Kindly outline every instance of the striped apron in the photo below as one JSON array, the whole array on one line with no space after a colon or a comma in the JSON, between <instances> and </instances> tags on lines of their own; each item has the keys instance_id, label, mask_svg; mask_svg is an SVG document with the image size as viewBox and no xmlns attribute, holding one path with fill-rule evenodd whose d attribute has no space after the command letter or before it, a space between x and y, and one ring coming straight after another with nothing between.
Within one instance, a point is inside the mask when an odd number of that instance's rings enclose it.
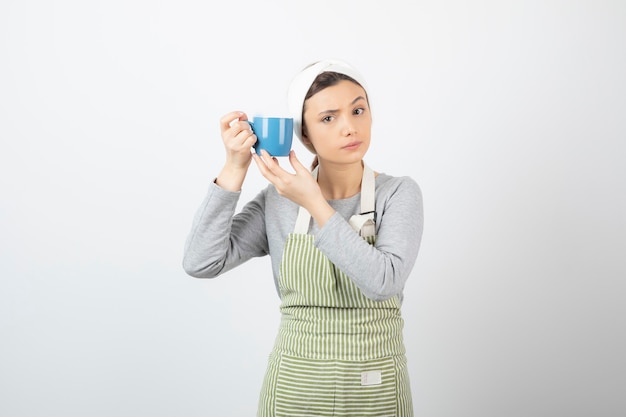
<instances>
[{"instance_id":1,"label":"striped apron","mask_svg":"<svg viewBox=\"0 0 626 417\"><path fill-rule=\"evenodd\" d=\"M313 245L314 236L308 234L310 214L301 206L294 231L287 239L280 268L279 285L281 296L281 321L275 345L270 357L259 401L258 417L332 416L337 417L412 417L413 412L402 332L404 322L400 313L400 303L397 297L380 302L368 299L348 277L336 267ZM365 165L362 183L361 202L361 215L352 216L349 223L371 244L375 244L374 225L374 173Z\"/></svg>"}]
</instances>

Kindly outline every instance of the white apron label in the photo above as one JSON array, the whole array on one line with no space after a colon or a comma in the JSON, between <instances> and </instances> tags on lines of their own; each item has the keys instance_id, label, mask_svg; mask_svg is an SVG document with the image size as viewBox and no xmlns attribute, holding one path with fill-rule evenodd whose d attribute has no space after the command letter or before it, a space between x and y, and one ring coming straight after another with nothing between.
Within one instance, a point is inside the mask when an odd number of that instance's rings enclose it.
<instances>
[{"instance_id":1,"label":"white apron label","mask_svg":"<svg viewBox=\"0 0 626 417\"><path fill-rule=\"evenodd\" d=\"M382 372L378 370L376 371L361 372L361 385L363 386L376 385L380 385L382 382Z\"/></svg>"}]
</instances>

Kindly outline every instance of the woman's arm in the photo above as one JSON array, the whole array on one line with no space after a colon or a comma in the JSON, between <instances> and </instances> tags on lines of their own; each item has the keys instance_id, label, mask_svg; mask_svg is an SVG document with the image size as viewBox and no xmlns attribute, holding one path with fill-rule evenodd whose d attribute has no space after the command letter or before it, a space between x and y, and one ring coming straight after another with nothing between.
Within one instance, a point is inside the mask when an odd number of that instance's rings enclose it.
<instances>
[{"instance_id":1,"label":"woman's arm","mask_svg":"<svg viewBox=\"0 0 626 417\"><path fill-rule=\"evenodd\" d=\"M257 197L246 205L238 215L234 215L242 186L252 159L251 148L257 139L253 133L247 120L247 115L240 111L233 111L223 116L220 120L221 135L226 154L226 161L218 176L210 186L204 201L196 213L191 230L186 241L183 260L183 268L190 276L206 278L214 277L244 262L252 257L259 256L267 253L267 241L264 224L264 196L261 192Z\"/></svg>"},{"instance_id":2,"label":"woman's arm","mask_svg":"<svg viewBox=\"0 0 626 417\"><path fill-rule=\"evenodd\" d=\"M209 188L207 195L195 215L191 230L186 241L183 260L183 267L186 273L196 278L213 278L233 268L254 257L262 256L268 254L268 244L266 235L264 218L265 190L260 193L243 207L240 213L234 215L240 193L226 190L213 183Z\"/></svg>"},{"instance_id":3,"label":"woman's arm","mask_svg":"<svg viewBox=\"0 0 626 417\"><path fill-rule=\"evenodd\" d=\"M375 245L370 245L354 231L345 219L338 214L333 215L317 234L315 244L338 268L351 278L368 298L378 301L383 301L401 293L417 258L423 230L423 210L421 190L416 182L405 176L398 182L397 186L384 200L382 206L378 197L376 210L377 214L376 224L377 234Z\"/></svg>"}]
</instances>

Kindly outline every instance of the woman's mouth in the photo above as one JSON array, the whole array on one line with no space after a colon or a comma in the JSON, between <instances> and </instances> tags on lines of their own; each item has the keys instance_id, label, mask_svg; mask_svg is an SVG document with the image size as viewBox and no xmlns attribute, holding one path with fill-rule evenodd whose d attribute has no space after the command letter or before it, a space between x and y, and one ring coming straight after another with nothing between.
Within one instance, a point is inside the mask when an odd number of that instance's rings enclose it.
<instances>
[{"instance_id":1,"label":"woman's mouth","mask_svg":"<svg viewBox=\"0 0 626 417\"><path fill-rule=\"evenodd\" d=\"M346 145L342 147L342 149L351 150L357 149L361 144L361 142L359 141L353 141L355 142L351 142Z\"/></svg>"}]
</instances>

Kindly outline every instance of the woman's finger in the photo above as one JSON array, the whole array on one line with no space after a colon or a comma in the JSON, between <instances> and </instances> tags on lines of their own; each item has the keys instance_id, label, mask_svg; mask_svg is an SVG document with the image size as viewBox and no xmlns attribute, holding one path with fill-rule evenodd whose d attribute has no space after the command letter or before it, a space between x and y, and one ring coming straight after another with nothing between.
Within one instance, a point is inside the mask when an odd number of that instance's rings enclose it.
<instances>
[{"instance_id":1,"label":"woman's finger","mask_svg":"<svg viewBox=\"0 0 626 417\"><path fill-rule=\"evenodd\" d=\"M263 149L261 149L261 157L264 163L265 163L269 170L275 173L274 170L276 167L280 168L278 164L278 162L276 158L271 157L271 156L268 152Z\"/></svg>"},{"instance_id":2,"label":"woman's finger","mask_svg":"<svg viewBox=\"0 0 626 417\"><path fill-rule=\"evenodd\" d=\"M258 154L254 153L252 153L252 157L262 175L269 181L273 183L273 176L270 172L264 160Z\"/></svg>"},{"instance_id":3,"label":"woman's finger","mask_svg":"<svg viewBox=\"0 0 626 417\"><path fill-rule=\"evenodd\" d=\"M247 116L244 112L238 111L232 111L225 115L220 119L220 128L222 132L226 131L230 128L232 123L237 120L243 121L247 120Z\"/></svg>"},{"instance_id":4,"label":"woman's finger","mask_svg":"<svg viewBox=\"0 0 626 417\"><path fill-rule=\"evenodd\" d=\"M291 165L298 174L306 172L308 174L310 174L309 170L300 162L296 156L295 151L291 150L289 154L289 161Z\"/></svg>"},{"instance_id":5,"label":"woman's finger","mask_svg":"<svg viewBox=\"0 0 626 417\"><path fill-rule=\"evenodd\" d=\"M239 145L245 145L246 141L251 140L249 139L253 138L253 142L252 143L256 142L256 137L252 131L253 130L245 130L245 129L236 133L233 138L235 143Z\"/></svg>"},{"instance_id":6,"label":"woman's finger","mask_svg":"<svg viewBox=\"0 0 626 417\"><path fill-rule=\"evenodd\" d=\"M284 182L285 178L284 175L291 175L281 168L276 158L271 157L265 150L261 150L261 156L259 156L255 153L255 160L259 166L261 172L266 179L276 186Z\"/></svg>"}]
</instances>

